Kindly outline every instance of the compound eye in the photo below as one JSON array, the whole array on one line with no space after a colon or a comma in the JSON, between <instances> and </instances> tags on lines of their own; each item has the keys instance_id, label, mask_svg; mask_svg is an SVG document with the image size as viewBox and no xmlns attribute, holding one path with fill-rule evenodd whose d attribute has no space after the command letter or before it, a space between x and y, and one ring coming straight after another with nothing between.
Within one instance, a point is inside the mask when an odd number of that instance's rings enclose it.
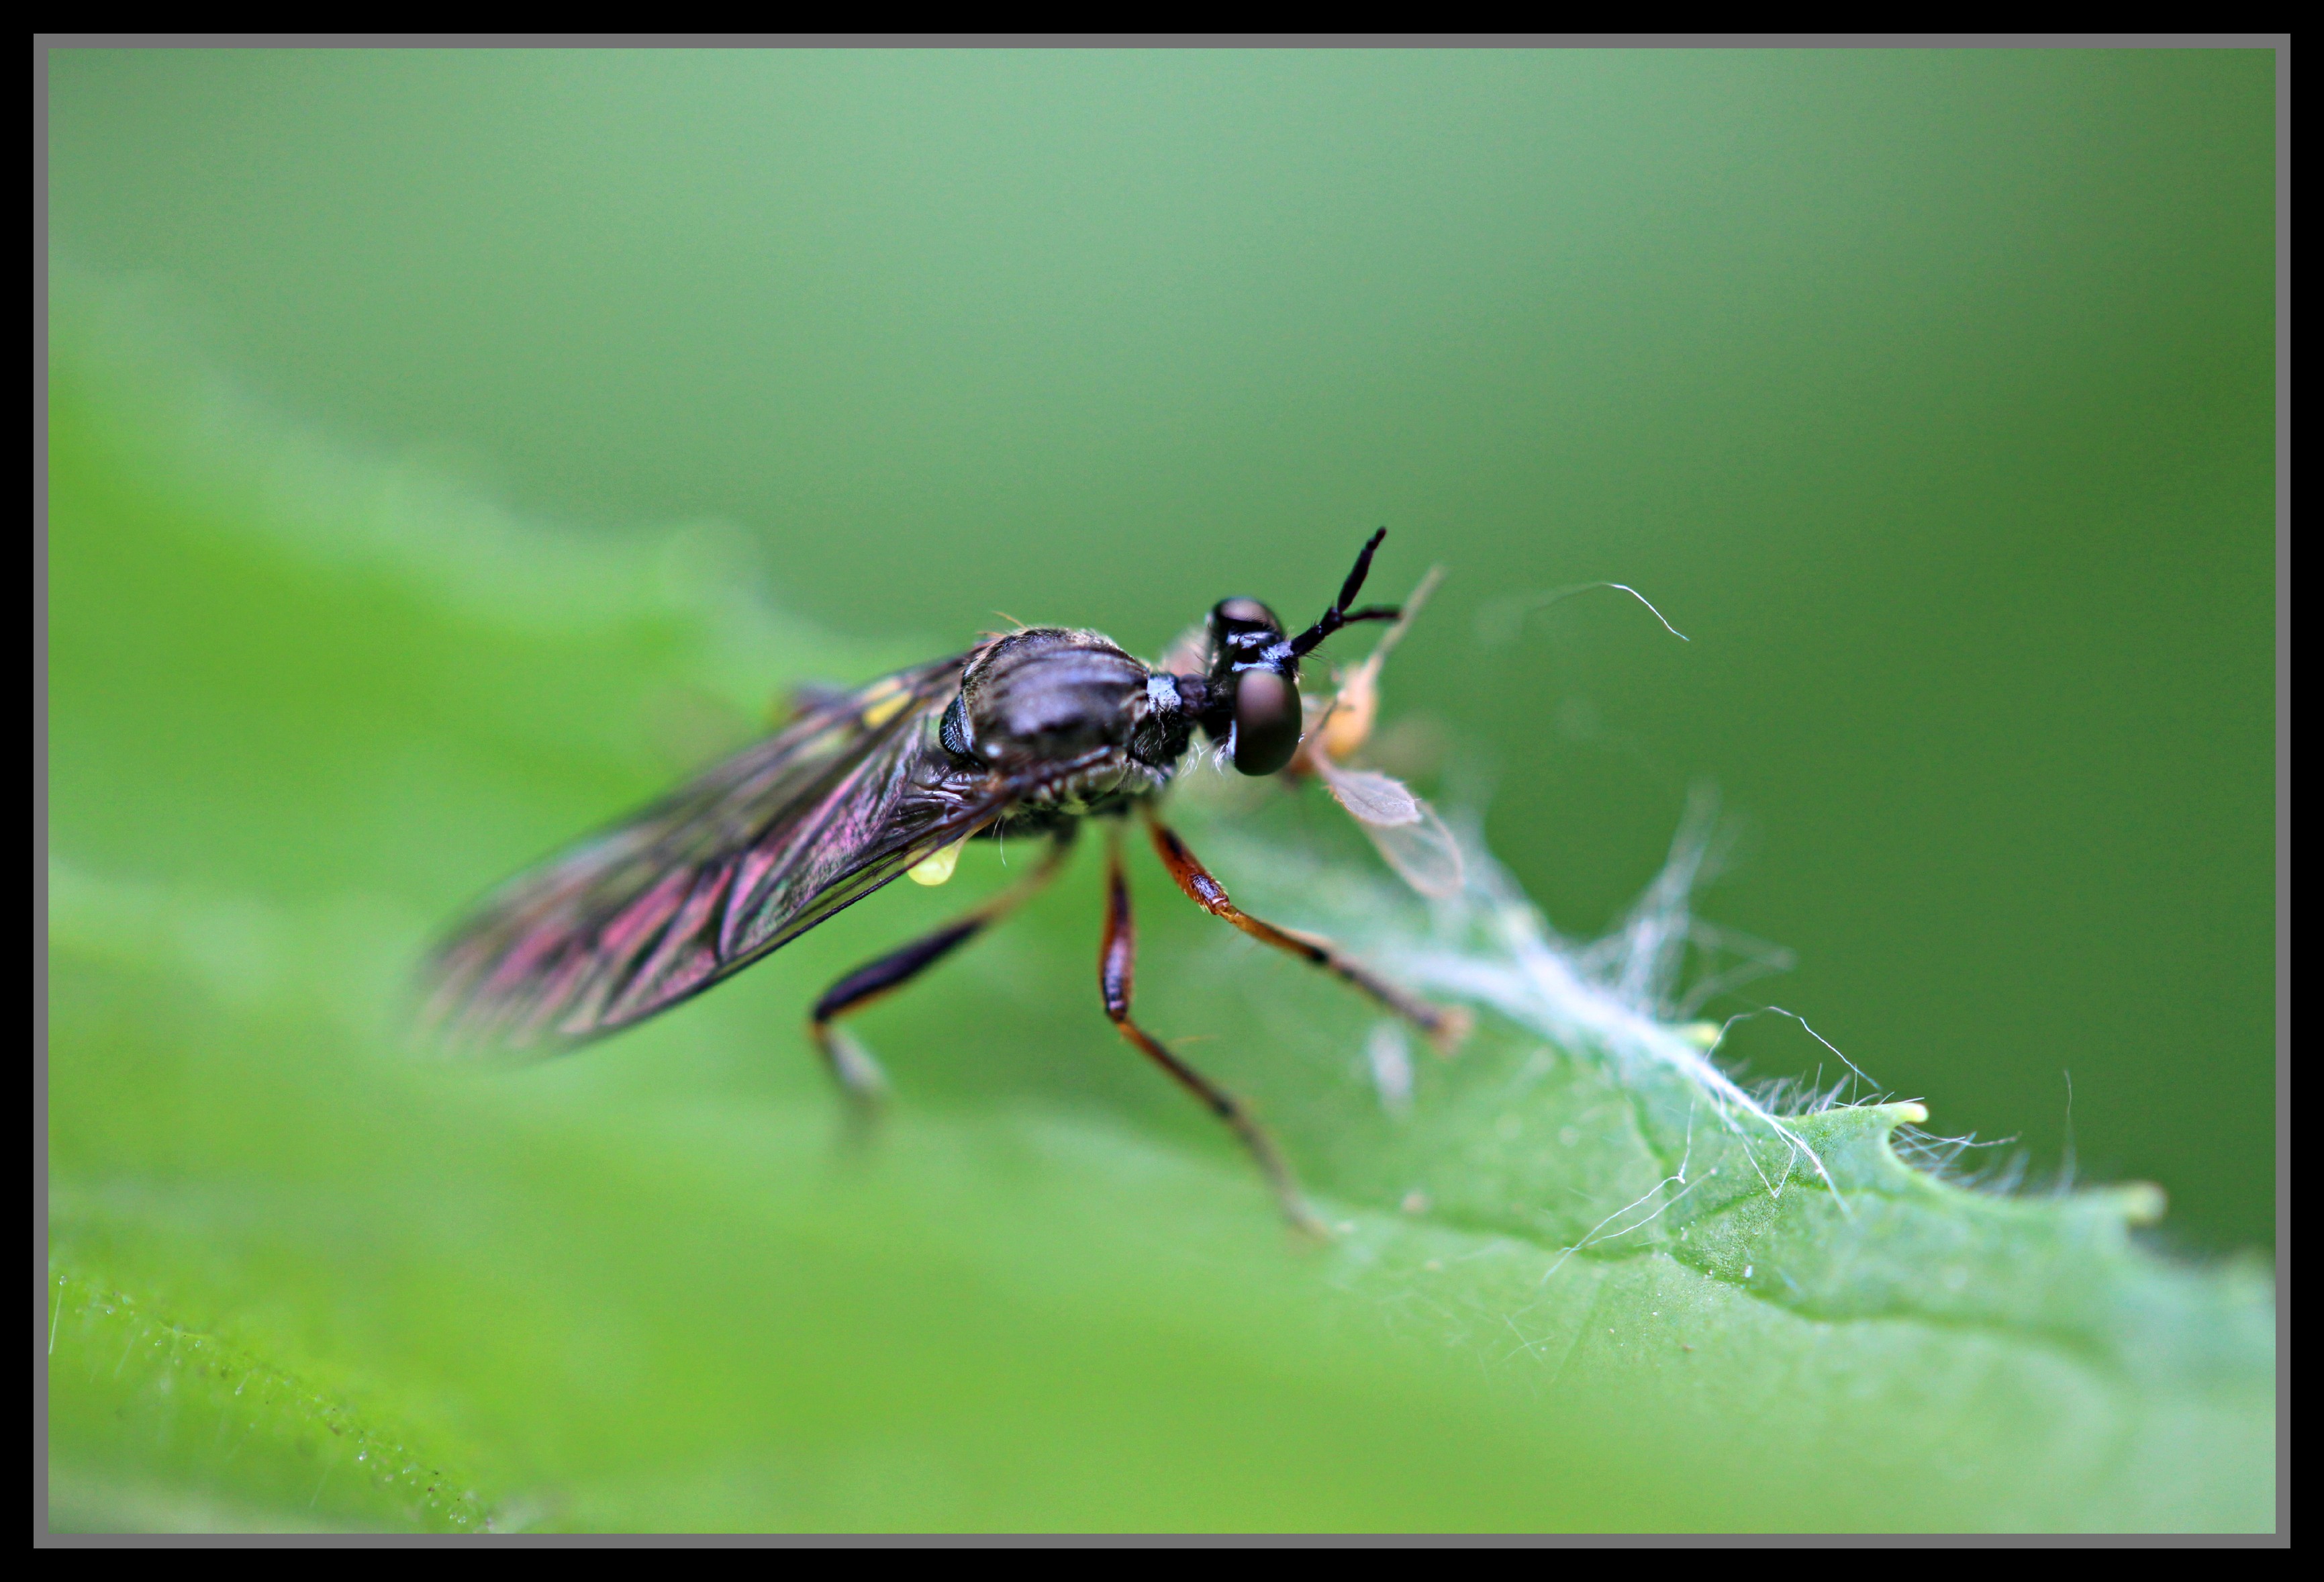
<instances>
[{"instance_id":1,"label":"compound eye","mask_svg":"<svg viewBox=\"0 0 2324 1582\"><path fill-rule=\"evenodd\" d=\"M1268 606L1254 598L1236 597L1221 601L1212 609L1209 624L1213 640L1240 656L1247 656L1282 636L1281 624Z\"/></svg>"},{"instance_id":2,"label":"compound eye","mask_svg":"<svg viewBox=\"0 0 2324 1582\"><path fill-rule=\"evenodd\" d=\"M1240 674L1234 710L1234 765L1241 773L1257 776L1274 773L1286 765L1296 751L1303 724L1301 704L1296 686L1287 679L1271 671L1255 670Z\"/></svg>"}]
</instances>

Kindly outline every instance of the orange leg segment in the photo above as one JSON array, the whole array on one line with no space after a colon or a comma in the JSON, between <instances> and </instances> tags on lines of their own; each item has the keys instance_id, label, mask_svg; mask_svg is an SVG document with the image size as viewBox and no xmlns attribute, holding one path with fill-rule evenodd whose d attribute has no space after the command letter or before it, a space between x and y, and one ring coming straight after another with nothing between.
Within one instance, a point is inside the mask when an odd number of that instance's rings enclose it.
<instances>
[{"instance_id":1,"label":"orange leg segment","mask_svg":"<svg viewBox=\"0 0 2324 1582\"><path fill-rule=\"evenodd\" d=\"M1450 1054L1471 1030L1473 1020L1463 1009L1434 1005L1388 983L1318 938L1285 930L1247 914L1231 902L1223 886L1208 872L1178 836L1149 811L1146 814L1157 853L1182 891L1194 902L1255 939L1331 972L1418 1028L1441 1053Z\"/></svg>"}]
</instances>

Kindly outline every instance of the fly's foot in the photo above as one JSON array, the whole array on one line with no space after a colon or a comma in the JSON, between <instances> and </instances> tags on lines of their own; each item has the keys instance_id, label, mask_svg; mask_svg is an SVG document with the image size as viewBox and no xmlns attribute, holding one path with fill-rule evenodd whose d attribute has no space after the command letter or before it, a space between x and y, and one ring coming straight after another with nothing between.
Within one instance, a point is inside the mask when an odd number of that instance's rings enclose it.
<instances>
[{"instance_id":1,"label":"fly's foot","mask_svg":"<svg viewBox=\"0 0 2324 1582\"><path fill-rule=\"evenodd\" d=\"M1475 1029L1474 1013L1463 1007L1430 1005L1434 1017L1424 1025L1424 1032L1432 1047L1441 1058L1452 1059Z\"/></svg>"},{"instance_id":2,"label":"fly's foot","mask_svg":"<svg viewBox=\"0 0 2324 1582\"><path fill-rule=\"evenodd\" d=\"M831 1022L811 1023L810 1033L824 1058L829 1072L849 1103L851 1110L867 1115L877 1115L890 1090L884 1071L871 1051L845 1030Z\"/></svg>"}]
</instances>

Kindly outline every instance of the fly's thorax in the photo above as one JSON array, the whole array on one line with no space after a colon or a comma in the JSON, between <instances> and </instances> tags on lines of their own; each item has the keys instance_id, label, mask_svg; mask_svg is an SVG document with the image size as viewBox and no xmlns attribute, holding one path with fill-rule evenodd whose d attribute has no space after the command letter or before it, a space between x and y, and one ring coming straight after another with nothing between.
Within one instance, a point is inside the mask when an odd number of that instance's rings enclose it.
<instances>
[{"instance_id":1,"label":"fly's thorax","mask_svg":"<svg viewBox=\"0 0 2324 1582\"><path fill-rule=\"evenodd\" d=\"M1019 819L1053 817L1076 818L1117 811L1163 791L1172 778L1172 770L1143 763L1126 752L1110 753L1103 762L1028 786L1016 805Z\"/></svg>"},{"instance_id":2,"label":"fly's thorax","mask_svg":"<svg viewBox=\"0 0 2324 1582\"><path fill-rule=\"evenodd\" d=\"M1073 760L1103 749L1117 749L1143 763L1167 766L1183 753L1191 726L1177 708L1176 689L1100 634L1063 628L1033 628L996 638L976 652L964 673L960 694L945 715L939 732L945 746L956 754L1003 771L1021 771Z\"/></svg>"}]
</instances>

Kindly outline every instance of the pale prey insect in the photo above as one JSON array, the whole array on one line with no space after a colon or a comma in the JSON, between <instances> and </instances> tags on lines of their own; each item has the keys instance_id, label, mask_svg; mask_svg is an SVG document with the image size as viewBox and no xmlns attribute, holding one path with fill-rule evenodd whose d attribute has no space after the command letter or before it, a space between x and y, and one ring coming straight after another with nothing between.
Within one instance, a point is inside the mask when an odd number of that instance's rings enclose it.
<instances>
[{"instance_id":1,"label":"pale prey insect","mask_svg":"<svg viewBox=\"0 0 2324 1582\"><path fill-rule=\"evenodd\" d=\"M1319 939L1282 930L1243 912L1156 810L1200 734L1242 775L1317 772L1416 883L1429 888L1421 804L1388 777L1334 763L1369 726L1379 655L1356 671L1311 731L1297 686L1301 661L1342 626L1399 619L1395 607L1354 606L1384 529L1365 543L1336 600L1311 627L1291 635L1268 606L1246 597L1218 602L1179 668L1148 667L1096 632L1038 626L991 636L965 653L886 676L853 692L818 697L785 727L632 817L508 883L453 931L430 959L426 1021L455 1046L554 1049L622 1029L698 994L903 874L941 884L970 837L1046 836L1050 846L1028 875L965 915L841 977L814 1005L808 1032L844 1092L868 1106L884 1086L876 1065L837 1021L905 983L1017 908L1058 872L1084 819L1102 819L1108 840L1107 906L1098 973L1103 1008L1122 1035L1231 1128L1257 1160L1290 1218L1310 1224L1289 1168L1242 1106L1131 1018L1134 933L1120 837L1130 816L1141 819L1165 866L1188 898L1249 935L1333 973L1449 1050L1468 1026L1464 1013L1413 997Z\"/></svg>"}]
</instances>

